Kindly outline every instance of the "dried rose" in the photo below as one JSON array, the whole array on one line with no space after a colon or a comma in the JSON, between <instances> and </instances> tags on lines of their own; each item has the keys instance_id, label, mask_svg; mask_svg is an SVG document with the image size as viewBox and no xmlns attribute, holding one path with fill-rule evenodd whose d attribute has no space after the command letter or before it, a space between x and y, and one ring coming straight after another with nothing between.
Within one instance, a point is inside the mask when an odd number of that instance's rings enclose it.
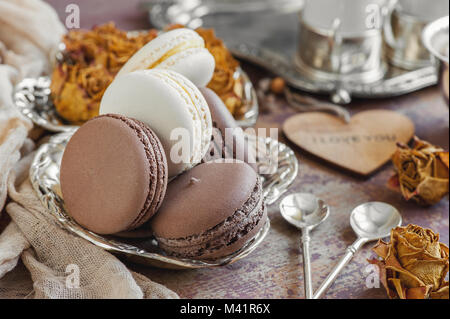
<instances>
[{"instance_id":1,"label":"dried rose","mask_svg":"<svg viewBox=\"0 0 450 319\"><path fill-rule=\"evenodd\" d=\"M412 149L405 145L399 144L396 153L391 158L396 170L396 175L390 179L389 184L392 187L400 190L406 200L412 199L423 205L432 205L438 203L443 197L449 193L449 153L440 148L429 143L421 140L416 137L414 146Z\"/></svg>"},{"instance_id":2,"label":"dried rose","mask_svg":"<svg viewBox=\"0 0 450 319\"><path fill-rule=\"evenodd\" d=\"M391 231L390 243L386 243L380 240L372 250L382 259L375 259L369 260L370 263L378 265L380 269L380 275L381 281L387 291L389 298L412 299L423 299L427 298L438 299L449 299L449 284L445 279L449 269L449 248L444 244L439 242L439 235L429 229L425 229L415 225L409 225L406 227L397 227Z\"/></svg>"},{"instance_id":3,"label":"dried rose","mask_svg":"<svg viewBox=\"0 0 450 319\"><path fill-rule=\"evenodd\" d=\"M157 30L152 30L131 34L116 28L112 22L95 27L91 30L73 30L67 33L63 39L65 46L64 57L55 68L52 75L51 93L56 109L61 117L73 124L81 124L93 117L97 117L101 98L106 88L112 81L115 75L131 56L144 45L157 36Z\"/></svg>"},{"instance_id":4,"label":"dried rose","mask_svg":"<svg viewBox=\"0 0 450 319\"><path fill-rule=\"evenodd\" d=\"M77 124L81 124L90 119L98 115L100 102L104 92L113 79L113 76L103 67L99 65L80 67L77 65L72 66L64 64L54 69L51 86L52 98L59 115L71 123Z\"/></svg>"},{"instance_id":5,"label":"dried rose","mask_svg":"<svg viewBox=\"0 0 450 319\"><path fill-rule=\"evenodd\" d=\"M230 112L235 118L240 119L248 110L248 103L245 103L244 98L244 89L242 76L237 76L236 71L240 64L233 56L227 48L222 40L216 36L214 29L197 28L196 32L204 39L206 47L214 57L215 61L215 70L212 79L207 87L214 91L222 100ZM170 26L165 30L172 30L186 27L181 24L175 24Z\"/></svg>"},{"instance_id":6,"label":"dried rose","mask_svg":"<svg viewBox=\"0 0 450 319\"><path fill-rule=\"evenodd\" d=\"M89 99L94 102L100 102L103 95L106 89L112 81L114 77L109 73L106 69L99 65L96 65L91 67L87 67L80 70L78 74L77 83L82 89L84 89Z\"/></svg>"}]
</instances>

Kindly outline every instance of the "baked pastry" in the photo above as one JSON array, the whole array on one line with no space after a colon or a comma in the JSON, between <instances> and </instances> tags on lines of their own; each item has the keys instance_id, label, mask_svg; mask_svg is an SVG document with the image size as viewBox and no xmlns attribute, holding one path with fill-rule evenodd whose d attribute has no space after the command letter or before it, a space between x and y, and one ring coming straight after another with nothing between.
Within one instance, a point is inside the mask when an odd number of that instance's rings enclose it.
<instances>
[{"instance_id":1,"label":"baked pastry","mask_svg":"<svg viewBox=\"0 0 450 319\"><path fill-rule=\"evenodd\" d=\"M162 145L153 131L143 123L137 120L114 114L109 114L91 119L77 130L68 143L63 155L60 176L61 188L64 202L70 216L80 225L93 232L100 234L112 234L137 228L149 220L161 205L167 188L168 174L167 162Z\"/></svg>"},{"instance_id":2,"label":"baked pastry","mask_svg":"<svg viewBox=\"0 0 450 319\"><path fill-rule=\"evenodd\" d=\"M215 59L205 47L204 39L192 30L183 28L170 31L162 34L148 43L132 56L122 68L119 72L118 76L138 70L151 69L156 68L172 70L177 72L183 75L193 82L195 85L200 87L205 86L210 82L214 72L215 66Z\"/></svg>"},{"instance_id":3,"label":"baked pastry","mask_svg":"<svg viewBox=\"0 0 450 319\"><path fill-rule=\"evenodd\" d=\"M181 74L171 71L158 69L136 71L119 76L107 89L101 102L100 114L114 113L138 119L151 127L160 139L165 151L168 160L169 178L177 175L201 162L201 160L209 147L212 131L212 123L209 108L203 96L195 85Z\"/></svg>"},{"instance_id":4,"label":"baked pastry","mask_svg":"<svg viewBox=\"0 0 450 319\"><path fill-rule=\"evenodd\" d=\"M158 36L158 30L154 29L141 32L128 32L117 29L113 22L97 26L90 30L71 30L63 37L64 50L58 54L59 58L53 69L51 85L51 94L52 100L59 115L69 123L80 125L99 114L100 101L106 89L122 68L121 75L133 70L144 69L155 67L174 70L184 75L198 86L207 86L214 90L225 103L230 112L237 118L241 118L248 108L244 95L243 79L237 71L239 64L233 57L220 39L216 37L213 29L198 29L194 32L179 25L171 27L172 31L164 33Z\"/></svg>"},{"instance_id":5,"label":"baked pastry","mask_svg":"<svg viewBox=\"0 0 450 319\"><path fill-rule=\"evenodd\" d=\"M200 90L208 104L210 109L213 126L213 134L208 151L202 161L206 162L219 159L238 160L245 162L256 170L256 157L253 150L249 146L242 129L237 124L235 120L222 101L215 92L208 88L200 88Z\"/></svg>"},{"instance_id":6,"label":"baked pastry","mask_svg":"<svg viewBox=\"0 0 450 319\"><path fill-rule=\"evenodd\" d=\"M165 200L159 211L149 223L160 246L167 254L181 258L187 258L203 260L211 260L223 258L236 252L240 249L260 231L267 219L267 214L263 198L261 182L254 170L243 162L226 163L223 159L218 161L201 164L178 177L169 184Z\"/></svg>"}]
</instances>

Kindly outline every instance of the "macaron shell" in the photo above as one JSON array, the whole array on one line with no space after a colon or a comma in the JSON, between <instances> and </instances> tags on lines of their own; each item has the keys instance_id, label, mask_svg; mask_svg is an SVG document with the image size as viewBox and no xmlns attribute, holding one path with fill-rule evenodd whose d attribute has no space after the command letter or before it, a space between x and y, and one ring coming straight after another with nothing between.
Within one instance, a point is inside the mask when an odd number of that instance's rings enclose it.
<instances>
[{"instance_id":1,"label":"macaron shell","mask_svg":"<svg viewBox=\"0 0 450 319\"><path fill-rule=\"evenodd\" d=\"M150 191L151 179L149 161L142 143L137 137L135 131L123 122L110 118L97 119L86 122L74 135L69 142L63 156L60 175L61 185L64 201L70 215L83 226L92 231L101 234L111 234L128 229L138 215L142 211Z\"/></svg>"},{"instance_id":2,"label":"macaron shell","mask_svg":"<svg viewBox=\"0 0 450 319\"><path fill-rule=\"evenodd\" d=\"M139 135L144 144L146 152L148 158L153 157L156 163L156 169L150 172L153 182L151 188L154 186L155 189L151 196L148 196L146 204L142 212L131 225L129 228L134 229L144 224L154 215L161 205L163 201L167 187L168 181L168 171L167 162L162 144L160 142L155 133L142 122L134 119L130 119L138 125L142 130L144 134Z\"/></svg>"},{"instance_id":3,"label":"macaron shell","mask_svg":"<svg viewBox=\"0 0 450 319\"><path fill-rule=\"evenodd\" d=\"M199 118L195 118L196 112L191 100L187 97L185 89L173 85L167 75L171 71L161 70L142 70L123 75L115 79L105 92L100 105L100 114L114 113L137 119L150 127L157 135L164 149L168 162L169 178L175 176L196 164L192 160L201 149L201 139L202 123ZM171 140L171 135L174 130L184 128L189 135L187 137L191 152L185 152L181 162L177 163L171 160L171 151L173 146L181 142L176 140Z\"/></svg>"},{"instance_id":4,"label":"macaron shell","mask_svg":"<svg viewBox=\"0 0 450 319\"><path fill-rule=\"evenodd\" d=\"M193 104L197 112L196 118L200 119L202 127L201 136L201 142L200 153L196 153L193 162L199 163L208 150L211 139L212 131L212 122L210 110L209 106L204 97L197 87L193 83L183 76L181 76L175 72L168 72L167 76L171 78L175 82L187 93Z\"/></svg>"},{"instance_id":5,"label":"macaron shell","mask_svg":"<svg viewBox=\"0 0 450 319\"><path fill-rule=\"evenodd\" d=\"M262 182L250 166L242 162L229 163L224 160L199 165L180 176L169 184L166 199L158 212L150 222L150 226L161 248L170 255L180 258L188 258L201 260L222 258L236 252L258 233L268 219L262 191Z\"/></svg>"},{"instance_id":6,"label":"macaron shell","mask_svg":"<svg viewBox=\"0 0 450 319\"><path fill-rule=\"evenodd\" d=\"M212 260L225 257L230 255L236 252L240 249L249 241L258 234L258 233L263 227L267 221L268 218L267 213L267 209L264 205L261 209L263 210L262 217L258 221L258 223L247 233L231 244L225 245L222 248L210 253L205 253L198 257L199 259L204 260Z\"/></svg>"},{"instance_id":7,"label":"macaron shell","mask_svg":"<svg viewBox=\"0 0 450 319\"><path fill-rule=\"evenodd\" d=\"M175 72L168 70L153 70L152 74L158 77L173 89L182 97L185 102L185 106L188 110L194 122L199 123L194 127L195 129L193 139L193 143L191 147L191 154L190 161L192 164L191 168L200 161L198 157L202 152L204 128L205 129L207 121L200 110L207 108L205 101L197 98L202 95L197 93L199 89L183 76ZM210 119L210 114L208 109L208 114Z\"/></svg>"},{"instance_id":8,"label":"macaron shell","mask_svg":"<svg viewBox=\"0 0 450 319\"><path fill-rule=\"evenodd\" d=\"M256 157L252 148L250 148L242 130L238 125L236 121L223 102L215 92L208 88L199 88L205 99L209 107L213 124L213 131L214 139L210 142L210 146L203 161L206 162L220 158L235 159L243 161L250 165L257 172ZM225 145L226 139L227 129L231 129L231 133L233 136L233 145Z\"/></svg>"},{"instance_id":9,"label":"macaron shell","mask_svg":"<svg viewBox=\"0 0 450 319\"><path fill-rule=\"evenodd\" d=\"M168 69L177 72L183 75L193 82L197 87L205 87L212 79L215 67L215 62L214 58L206 48L191 48L178 53L165 60L155 68Z\"/></svg>"},{"instance_id":10,"label":"macaron shell","mask_svg":"<svg viewBox=\"0 0 450 319\"><path fill-rule=\"evenodd\" d=\"M168 57L177 52L190 47L204 47L204 41L194 30L184 29L178 29L163 33L145 45L132 56L125 64L118 73L117 76L121 76L124 74L139 70L148 69L154 67Z\"/></svg>"},{"instance_id":11,"label":"macaron shell","mask_svg":"<svg viewBox=\"0 0 450 319\"><path fill-rule=\"evenodd\" d=\"M201 234L221 223L243 206L251 196L258 178L254 170L246 164L241 162L231 163L225 163L221 161L202 164L179 176L168 185L165 200L160 209L151 221L151 226L157 237L170 238L181 238Z\"/></svg>"},{"instance_id":12,"label":"macaron shell","mask_svg":"<svg viewBox=\"0 0 450 319\"><path fill-rule=\"evenodd\" d=\"M160 247L172 255L179 257L201 259L211 259L223 257L235 252L245 245L261 228L266 223L266 211L262 193L262 186L259 179L251 196L241 208L221 223L207 230L200 234L182 238L175 239L156 237L159 243Z\"/></svg>"},{"instance_id":13,"label":"macaron shell","mask_svg":"<svg viewBox=\"0 0 450 319\"><path fill-rule=\"evenodd\" d=\"M148 43L134 54L121 69L116 77L135 71L155 68L161 65L166 69L172 69L171 65L176 59L177 63L173 65L173 70L180 73L188 78L198 86L204 86L209 82L213 75L215 64L214 58L209 51L205 47L204 39L194 31L190 29L183 28L170 31L162 34ZM192 48L196 54L192 56L189 54L181 55L187 59L178 60L181 56L178 55L186 51L190 51ZM197 52L195 49L202 49ZM167 60L172 62L165 63ZM175 56L179 57L172 59Z\"/></svg>"}]
</instances>

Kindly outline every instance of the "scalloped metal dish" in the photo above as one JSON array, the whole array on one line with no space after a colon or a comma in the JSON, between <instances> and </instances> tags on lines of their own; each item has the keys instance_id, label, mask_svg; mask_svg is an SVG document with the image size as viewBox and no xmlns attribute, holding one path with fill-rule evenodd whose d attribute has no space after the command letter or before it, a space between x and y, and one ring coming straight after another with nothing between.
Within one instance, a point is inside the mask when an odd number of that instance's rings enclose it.
<instances>
[{"instance_id":1,"label":"scalloped metal dish","mask_svg":"<svg viewBox=\"0 0 450 319\"><path fill-rule=\"evenodd\" d=\"M59 116L51 99L50 92L51 79L47 76L36 78L24 78L15 88L13 99L19 110L36 124L52 132L67 132L72 130L77 127L69 124ZM234 74L235 78L242 78L244 97L244 102L247 108L247 112L241 118L237 120L238 125L242 127L249 127L255 125L258 115L258 101L255 90L247 74L239 67Z\"/></svg>"},{"instance_id":2,"label":"scalloped metal dish","mask_svg":"<svg viewBox=\"0 0 450 319\"><path fill-rule=\"evenodd\" d=\"M100 236L83 228L70 218L65 209L60 188L59 175L61 159L66 145L77 128L53 136L48 143L42 145L37 152L30 169L30 180L39 198L50 214L60 226L74 234L79 236L104 249L125 257L137 263L161 268L178 269L189 269L215 267L230 264L247 256L261 243L269 232L270 224L269 219L260 232L241 249L232 255L216 261L204 261L176 258L165 255L158 247L157 242L153 238L141 239L128 239L109 236ZM274 203L291 185L298 173L298 162L293 151L285 145L269 138L257 140L255 136L247 135L250 145L258 149L257 144L261 143L269 148L271 154L278 157L278 167L274 174L262 176L263 186L263 194L267 205ZM258 166L268 165L270 158L261 154L258 158Z\"/></svg>"}]
</instances>

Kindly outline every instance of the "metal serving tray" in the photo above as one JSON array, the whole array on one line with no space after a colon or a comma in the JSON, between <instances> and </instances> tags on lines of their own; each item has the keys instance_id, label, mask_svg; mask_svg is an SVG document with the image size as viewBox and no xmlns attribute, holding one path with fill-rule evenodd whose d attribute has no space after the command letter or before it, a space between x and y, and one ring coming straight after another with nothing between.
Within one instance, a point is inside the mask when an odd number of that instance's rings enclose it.
<instances>
[{"instance_id":1,"label":"metal serving tray","mask_svg":"<svg viewBox=\"0 0 450 319\"><path fill-rule=\"evenodd\" d=\"M48 143L44 144L38 149L30 169L30 179L34 189L42 203L49 213L61 227L89 241L97 246L141 264L162 268L179 269L190 269L223 266L234 262L243 258L252 252L264 239L269 231L270 225L269 220L255 237L250 240L242 249L227 257L212 261L204 261L177 258L166 255L158 246L154 238L133 239L114 236L101 236L85 229L79 225L70 217L65 208L59 183L60 164L66 144L77 128L72 129L52 136ZM252 135L246 135L250 145L257 151L257 166L263 166L274 160L269 156L277 156L278 166L274 173L261 176L263 187L263 195L267 206L278 200L287 190L298 174L298 162L294 153L289 147L270 138L259 139ZM269 153L264 151L256 145L263 145L270 149Z\"/></svg>"},{"instance_id":2,"label":"metal serving tray","mask_svg":"<svg viewBox=\"0 0 450 319\"><path fill-rule=\"evenodd\" d=\"M228 3L228 10L214 10L217 1L205 1L204 5L195 10L187 6L178 6L178 17L182 16L186 25L196 27L214 28L218 36L223 39L230 50L238 57L259 65L276 75L285 78L289 85L295 88L312 93L331 94L336 90L336 83L332 81L313 80L300 72L294 61L296 56L298 37L299 12L301 1L297 7L283 7L279 9L268 7L264 10L243 10L238 14L233 14L232 6L239 7L239 0ZM436 84L438 80L435 67L425 67L410 71L404 70L390 65L385 59L387 70L384 77L380 80L372 83L346 82L345 88L353 97L364 98L383 98L403 95ZM146 7L149 11L149 18L151 23L158 28L163 28L167 25L178 22L174 19L173 10L176 1L172 1L172 4L154 4ZM214 8L208 11L209 7Z\"/></svg>"}]
</instances>

